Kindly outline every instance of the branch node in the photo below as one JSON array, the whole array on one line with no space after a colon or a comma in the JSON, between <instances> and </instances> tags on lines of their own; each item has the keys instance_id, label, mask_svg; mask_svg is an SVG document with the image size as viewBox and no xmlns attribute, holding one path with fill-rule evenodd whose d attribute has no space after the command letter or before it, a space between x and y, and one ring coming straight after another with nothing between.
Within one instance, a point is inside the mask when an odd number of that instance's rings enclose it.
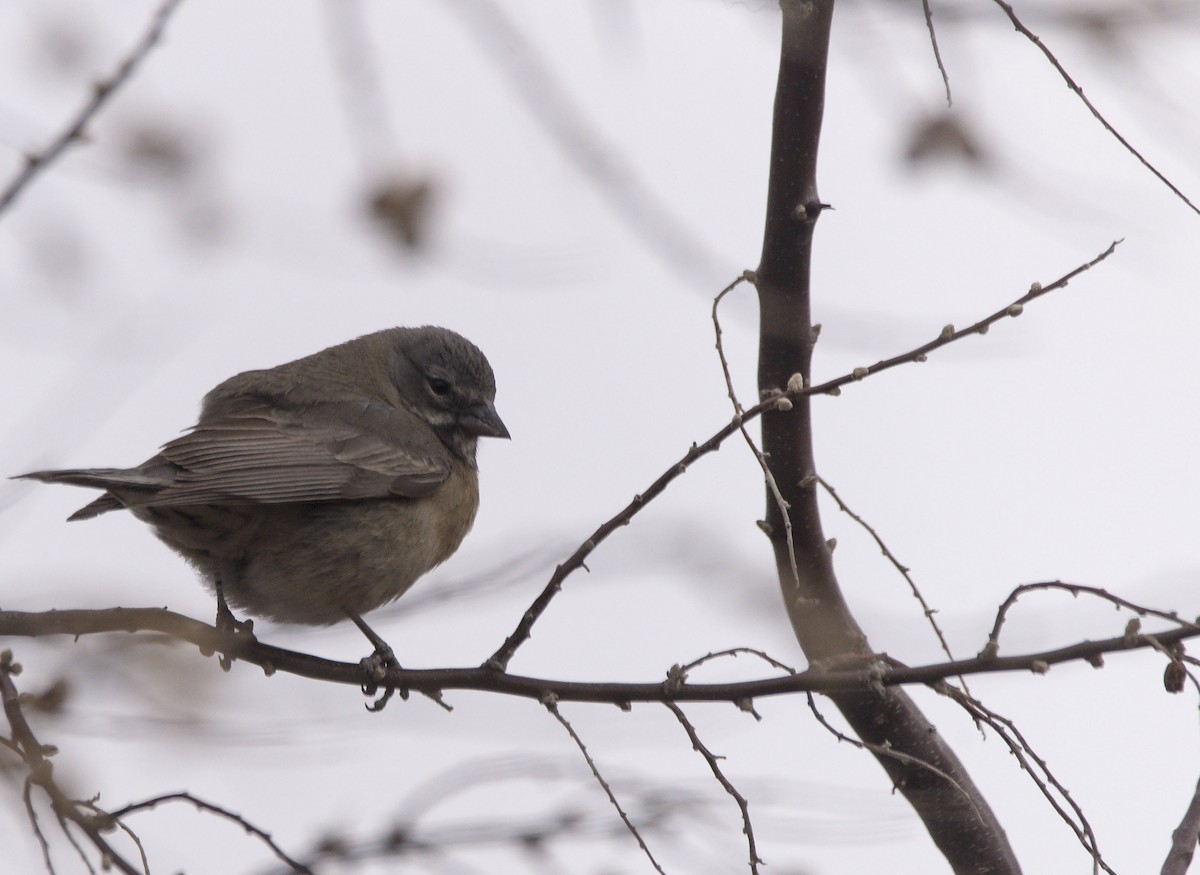
<instances>
[{"instance_id":1,"label":"branch node","mask_svg":"<svg viewBox=\"0 0 1200 875\"><path fill-rule=\"evenodd\" d=\"M1050 668L1050 664L1043 660L1034 660L1030 665L1030 669L1033 673L1040 674L1047 674Z\"/></svg>"},{"instance_id":2,"label":"branch node","mask_svg":"<svg viewBox=\"0 0 1200 875\"><path fill-rule=\"evenodd\" d=\"M1131 646L1135 644L1139 635L1141 628L1141 622L1139 618L1133 617L1127 622L1124 632L1124 637L1127 645Z\"/></svg>"}]
</instances>

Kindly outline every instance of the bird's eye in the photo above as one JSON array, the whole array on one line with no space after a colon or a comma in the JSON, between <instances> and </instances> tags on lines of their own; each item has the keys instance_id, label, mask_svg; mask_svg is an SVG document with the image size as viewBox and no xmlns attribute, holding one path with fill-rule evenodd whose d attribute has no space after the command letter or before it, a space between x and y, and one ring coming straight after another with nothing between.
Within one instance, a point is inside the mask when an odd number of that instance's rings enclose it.
<instances>
[{"instance_id":1,"label":"bird's eye","mask_svg":"<svg viewBox=\"0 0 1200 875\"><path fill-rule=\"evenodd\" d=\"M436 377L431 377L428 382L430 390L437 396L444 397L450 394L451 390L451 386L450 382L444 379Z\"/></svg>"}]
</instances>

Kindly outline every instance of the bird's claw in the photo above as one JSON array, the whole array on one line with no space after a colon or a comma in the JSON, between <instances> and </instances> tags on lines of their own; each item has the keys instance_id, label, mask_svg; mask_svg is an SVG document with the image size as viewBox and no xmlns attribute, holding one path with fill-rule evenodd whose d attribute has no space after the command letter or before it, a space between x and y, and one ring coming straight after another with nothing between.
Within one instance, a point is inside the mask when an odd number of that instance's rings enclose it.
<instances>
[{"instance_id":1,"label":"bird's claw","mask_svg":"<svg viewBox=\"0 0 1200 875\"><path fill-rule=\"evenodd\" d=\"M232 652L244 642L253 643L257 641L254 631L254 619L237 620L223 598L219 597L215 626L219 635L225 638L232 646L224 648L220 656L220 665L223 671L229 672L234 659Z\"/></svg>"},{"instance_id":2,"label":"bird's claw","mask_svg":"<svg viewBox=\"0 0 1200 875\"><path fill-rule=\"evenodd\" d=\"M379 692L381 683L385 680L389 669L400 667L393 651L387 644L381 642L373 653L359 662L366 678L361 687L364 696L374 696ZM374 713L382 710L398 689L392 685L385 685L380 695L372 704L366 705L367 710ZM408 690L400 687L399 692L402 699L407 700Z\"/></svg>"}]
</instances>

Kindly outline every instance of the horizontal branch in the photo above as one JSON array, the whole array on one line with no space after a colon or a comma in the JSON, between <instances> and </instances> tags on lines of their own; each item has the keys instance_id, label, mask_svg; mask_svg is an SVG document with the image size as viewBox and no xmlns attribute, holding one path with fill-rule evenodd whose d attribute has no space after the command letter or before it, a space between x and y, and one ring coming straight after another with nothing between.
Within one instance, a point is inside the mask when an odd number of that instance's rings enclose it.
<instances>
[{"instance_id":1,"label":"horizontal branch","mask_svg":"<svg viewBox=\"0 0 1200 875\"><path fill-rule=\"evenodd\" d=\"M435 696L447 690L474 690L542 700L549 695L560 701L609 703L625 706L634 702L730 702L742 706L756 698L806 692L831 693L917 684L934 685L957 676L1019 671L1045 672L1052 665L1082 660L1100 668L1104 655L1148 648L1159 649L1200 635L1200 625L1180 621L1176 628L1151 634L1128 634L1096 641L1084 641L1050 650L1010 656L981 656L908 668L883 655L868 657L846 669L814 670L750 681L722 683L689 683L684 672L672 672L668 680L651 683L576 682L511 674L490 667L431 669L389 669L378 684ZM156 632L196 645L203 653L224 652L239 660L262 667L269 675L279 671L316 680L360 686L367 680L361 664L341 662L268 645L244 634L226 634L207 624L161 608L116 608L104 610L65 610L42 612L0 611L0 637L32 637L123 632Z\"/></svg>"}]
</instances>

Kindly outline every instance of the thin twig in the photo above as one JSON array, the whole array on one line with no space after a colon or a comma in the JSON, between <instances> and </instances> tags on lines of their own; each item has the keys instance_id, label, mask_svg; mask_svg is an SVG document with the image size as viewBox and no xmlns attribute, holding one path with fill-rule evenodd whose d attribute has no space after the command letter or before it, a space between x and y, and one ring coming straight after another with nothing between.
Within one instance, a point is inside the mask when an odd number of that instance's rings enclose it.
<instances>
[{"instance_id":1,"label":"thin twig","mask_svg":"<svg viewBox=\"0 0 1200 875\"><path fill-rule=\"evenodd\" d=\"M977 720L981 720L994 730L1021 764L1044 797L1075 834L1083 847L1092 856L1094 872L1102 869L1111 875L1116 875L1102 857L1094 832L1082 809L1073 799L1070 793L1051 771L1045 761L1036 753L1012 720L993 711L974 698L948 684L943 684L939 689L963 707ZM1068 805L1075 818L1064 807L1059 797Z\"/></svg>"},{"instance_id":2,"label":"thin twig","mask_svg":"<svg viewBox=\"0 0 1200 875\"><path fill-rule=\"evenodd\" d=\"M602 776L584 743L573 727L559 711L556 699L553 695L548 694L542 697L542 704L566 730L584 758L593 775L605 793L621 819L659 875L665 875L664 871L657 861L637 828L624 810L607 780Z\"/></svg>"},{"instance_id":3,"label":"thin twig","mask_svg":"<svg viewBox=\"0 0 1200 875\"><path fill-rule=\"evenodd\" d=\"M736 647L716 652L712 652L680 667L684 674L710 661L725 657L735 657L741 654L746 654L755 656L773 667L787 672L793 675L798 673L796 669L772 657L763 651L758 649L747 647Z\"/></svg>"},{"instance_id":4,"label":"thin twig","mask_svg":"<svg viewBox=\"0 0 1200 875\"><path fill-rule=\"evenodd\" d=\"M725 776L718 763L719 758L704 745L694 727L681 708L673 702L667 702L666 706L675 716L687 734L693 747L707 762L714 776L736 803L740 811L743 823L743 831L747 839L750 871L756 875L760 872L759 866L764 864L763 860L759 857L747 800Z\"/></svg>"},{"instance_id":5,"label":"thin twig","mask_svg":"<svg viewBox=\"0 0 1200 875\"><path fill-rule=\"evenodd\" d=\"M0 195L0 215L10 206L31 181L71 145L84 139L87 127L116 91L125 84L150 52L160 41L168 21L183 0L164 0L153 15L144 34L109 77L96 82L88 99L57 137L39 152L28 154L22 167Z\"/></svg>"},{"instance_id":6,"label":"thin twig","mask_svg":"<svg viewBox=\"0 0 1200 875\"><path fill-rule=\"evenodd\" d=\"M718 308L722 299L743 281L752 279L749 273L744 274L720 292L714 299L711 310L711 318L714 326L715 344L727 388L727 394L734 410L734 421L760 467L769 490L780 512L780 516L784 523L785 537L793 583L799 589L800 581L790 514L788 514L788 503L784 498L764 455L744 425L744 409L738 398L734 388L730 368L724 350ZM784 409L791 408L791 401L785 399L779 403L787 405Z\"/></svg>"},{"instance_id":7,"label":"thin twig","mask_svg":"<svg viewBox=\"0 0 1200 875\"><path fill-rule=\"evenodd\" d=\"M938 69L941 75L944 85L948 107L952 106L952 96L948 73L941 55L936 31L933 21L933 13L930 0L922 0L922 3L926 25L929 33L932 48Z\"/></svg>"},{"instance_id":8,"label":"thin twig","mask_svg":"<svg viewBox=\"0 0 1200 875\"><path fill-rule=\"evenodd\" d=\"M1200 214L1200 209L1174 184L1132 145L1099 111L1045 43L1019 19L1011 5L1003 0L993 0L1005 13L1016 29L1039 49L1063 79L1068 88L1072 91L1102 125L1120 144L1194 212Z\"/></svg>"},{"instance_id":9,"label":"thin twig","mask_svg":"<svg viewBox=\"0 0 1200 875\"><path fill-rule=\"evenodd\" d=\"M999 608L984 651L988 656L998 653L1000 632L1010 610L1025 593L1037 591L1055 590L1067 592L1073 596L1088 595L1107 601L1119 607L1132 611L1141 617L1152 616L1185 627L1192 625L1180 618L1176 611L1163 611L1135 603L1110 593L1102 588L1059 581L1046 581L1034 583L1023 584L1013 589Z\"/></svg>"},{"instance_id":10,"label":"thin twig","mask_svg":"<svg viewBox=\"0 0 1200 875\"><path fill-rule=\"evenodd\" d=\"M272 839L271 834L237 814L222 807L199 798L187 792L176 792L161 795L127 805L105 815L114 822L118 822L127 815L155 808L161 804L180 801L190 803L200 810L209 812L237 824L246 832L258 838L284 863L297 872L307 875L312 875L311 869L291 857Z\"/></svg>"},{"instance_id":11,"label":"thin twig","mask_svg":"<svg viewBox=\"0 0 1200 875\"><path fill-rule=\"evenodd\" d=\"M873 527L862 517L851 509L832 486L823 478L818 475L814 475L821 485L837 504L841 510L863 527L880 548L882 552L907 582L911 592L922 608L925 617L933 629L943 651L949 660L953 661L955 657L943 632L935 618L936 610L929 605L910 573L910 569L899 561ZM969 693L965 679L957 678Z\"/></svg>"},{"instance_id":12,"label":"thin twig","mask_svg":"<svg viewBox=\"0 0 1200 875\"><path fill-rule=\"evenodd\" d=\"M845 734L832 725L817 707L814 694L810 692L806 694L809 708L819 723L838 740L849 744L861 750L867 750L879 757L886 757L907 765L915 766L931 773L944 780L964 797L981 823L985 821L969 792L943 770L921 759L888 746L869 743Z\"/></svg>"}]
</instances>

